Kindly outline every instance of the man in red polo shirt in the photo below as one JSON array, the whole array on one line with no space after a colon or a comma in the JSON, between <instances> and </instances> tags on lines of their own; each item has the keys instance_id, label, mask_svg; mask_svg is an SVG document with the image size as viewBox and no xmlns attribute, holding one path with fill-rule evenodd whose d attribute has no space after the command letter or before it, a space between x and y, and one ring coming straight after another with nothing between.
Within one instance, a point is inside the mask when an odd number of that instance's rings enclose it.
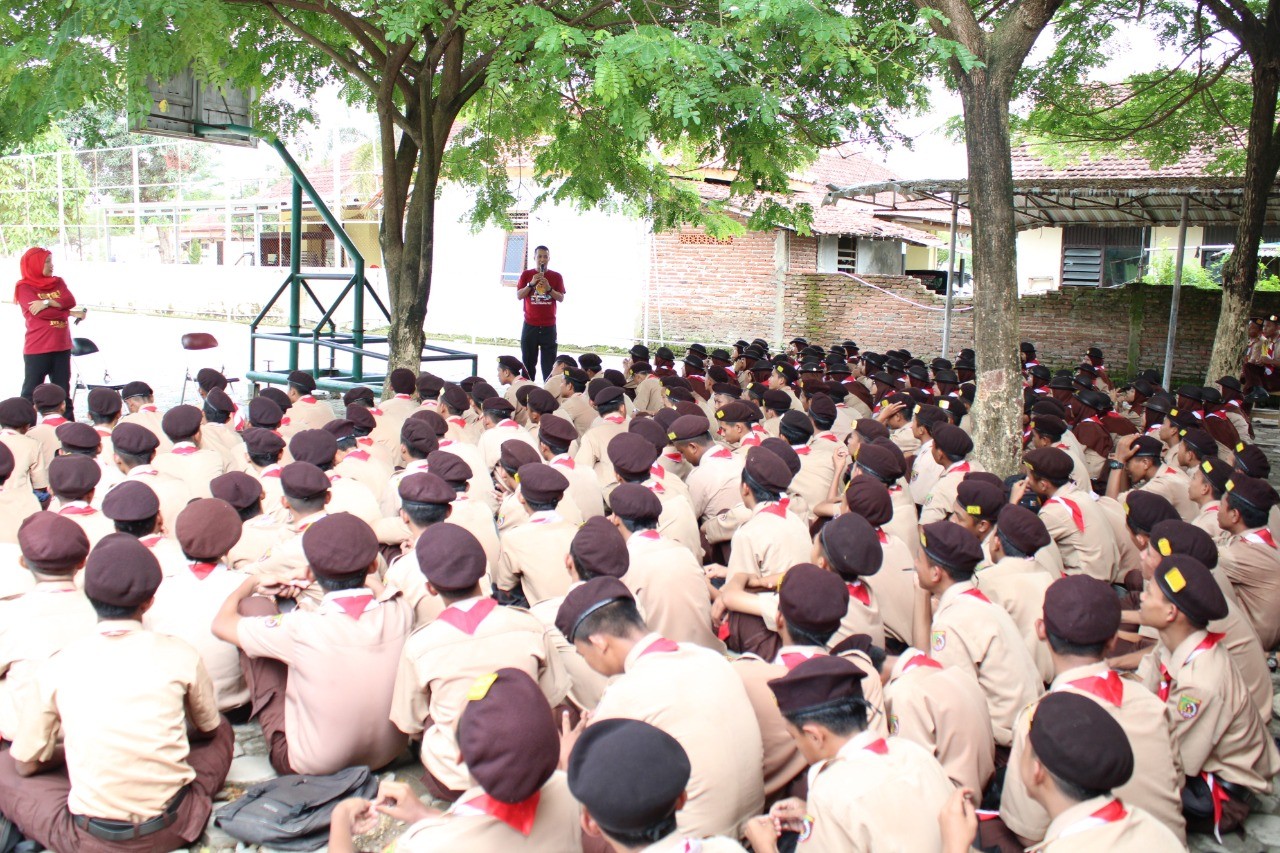
<instances>
[{"instance_id":1,"label":"man in red polo shirt","mask_svg":"<svg viewBox=\"0 0 1280 853\"><path fill-rule=\"evenodd\" d=\"M556 319L556 304L564 300L565 288L561 274L548 269L549 251L546 246L538 246L535 250L535 268L523 271L519 279L516 295L524 303L524 322L521 339L523 362L532 379L535 374L541 352L541 373L544 383L548 378L557 354Z\"/></svg>"}]
</instances>

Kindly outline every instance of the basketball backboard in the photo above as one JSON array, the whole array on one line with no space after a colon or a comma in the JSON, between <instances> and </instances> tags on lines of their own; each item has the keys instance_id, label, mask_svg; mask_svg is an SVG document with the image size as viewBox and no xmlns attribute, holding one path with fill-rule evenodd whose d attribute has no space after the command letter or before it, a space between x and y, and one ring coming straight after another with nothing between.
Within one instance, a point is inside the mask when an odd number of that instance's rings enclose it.
<instances>
[{"instance_id":1,"label":"basketball backboard","mask_svg":"<svg viewBox=\"0 0 1280 853\"><path fill-rule=\"evenodd\" d=\"M191 71L187 71L163 83L148 78L150 108L147 115L132 122L130 129L135 132L245 146L256 146L257 138L244 134L230 134L224 131L214 134L202 132L201 127L228 124L251 126L254 92L212 86L199 82Z\"/></svg>"}]
</instances>

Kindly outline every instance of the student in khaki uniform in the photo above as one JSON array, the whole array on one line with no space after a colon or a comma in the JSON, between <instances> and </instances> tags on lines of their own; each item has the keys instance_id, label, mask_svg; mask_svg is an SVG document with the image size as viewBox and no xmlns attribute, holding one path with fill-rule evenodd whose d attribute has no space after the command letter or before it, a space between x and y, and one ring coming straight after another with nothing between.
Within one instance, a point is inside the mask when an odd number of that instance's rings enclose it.
<instances>
[{"instance_id":1,"label":"student in khaki uniform","mask_svg":"<svg viewBox=\"0 0 1280 853\"><path fill-rule=\"evenodd\" d=\"M235 510L226 502L215 499L198 499L183 510L176 522L177 539L186 560L186 570L165 577L156 593L153 605L144 616L143 623L147 629L184 640L197 650L214 684L218 708L226 714L247 705L250 696L241 667L239 651L235 646L214 636L210 626L222 602L246 580L246 575L227 566L224 557L240 538L242 525Z\"/></svg>"},{"instance_id":2,"label":"student in khaki uniform","mask_svg":"<svg viewBox=\"0 0 1280 853\"><path fill-rule=\"evenodd\" d=\"M200 430L202 448L214 451L221 457L224 471L242 470L245 464L240 435L234 428L233 421L237 413L237 406L223 390L214 388L206 395L202 409L203 423Z\"/></svg>"},{"instance_id":3,"label":"student in khaki uniform","mask_svg":"<svg viewBox=\"0 0 1280 853\"><path fill-rule=\"evenodd\" d=\"M634 401L636 411L652 415L664 408L666 404L662 384L659 379L652 375L652 368L650 364L644 361L632 362L629 368L630 378L636 383Z\"/></svg>"},{"instance_id":4,"label":"student in khaki uniform","mask_svg":"<svg viewBox=\"0 0 1280 853\"><path fill-rule=\"evenodd\" d=\"M538 451L521 441L507 441L503 446L498 467L493 470L496 493L501 495L496 522L500 538L509 530L529 522L530 513L521 502L521 488L516 476L523 465L540 463L544 460ZM564 494L554 508L562 519L575 526L583 522L577 505L568 495ZM562 472L562 466L555 466L555 470Z\"/></svg>"},{"instance_id":5,"label":"student in khaki uniform","mask_svg":"<svg viewBox=\"0 0 1280 853\"><path fill-rule=\"evenodd\" d=\"M782 831L801 832L806 849L820 853L881 848L917 851L942 851L940 831L936 820L902 819L901 803L909 803L916 815L935 815L940 811L953 787L938 761L927 750L903 738L886 739L869 728L862 688L863 671L839 657L818 656L801 664L769 685L798 745L811 765L807 799L791 798L774 803L769 813L751 820L746 833L753 850L763 853L777 851L777 839Z\"/></svg>"},{"instance_id":6,"label":"student in khaki uniform","mask_svg":"<svg viewBox=\"0 0 1280 853\"><path fill-rule=\"evenodd\" d=\"M953 511L957 488L968 472L982 470L966 458L973 448L972 439L959 427L948 424L937 424L933 431L933 445L931 452L942 471L937 482L927 496L921 511L919 523L923 525L946 519Z\"/></svg>"},{"instance_id":7,"label":"student in khaki uniform","mask_svg":"<svg viewBox=\"0 0 1280 853\"><path fill-rule=\"evenodd\" d=\"M462 527L472 534L482 544L490 572L495 571L500 552L501 546L492 511L487 504L472 493L473 470L461 457L444 449L429 454L427 462L431 472L445 481L455 492L450 504L451 509L447 521Z\"/></svg>"},{"instance_id":8,"label":"student in khaki uniform","mask_svg":"<svg viewBox=\"0 0 1280 853\"><path fill-rule=\"evenodd\" d=\"M542 459L562 473L570 483L566 494L577 507L584 520L604 514L604 501L601 487L593 470L578 465L568 451L577 440L578 432L572 423L564 418L548 414L540 419L537 433L539 448Z\"/></svg>"},{"instance_id":9,"label":"student in khaki uniform","mask_svg":"<svg viewBox=\"0 0 1280 853\"><path fill-rule=\"evenodd\" d=\"M745 850L735 841L724 836L701 837L680 832L677 816L688 800L687 789L692 776L691 760L679 741L661 729L640 720L614 719L591 726L574 744L569 757L568 776L570 789L583 807L582 824L585 835L602 838L613 850L670 853L695 850L701 853L741 853ZM639 768L635 775L617 773L619 767Z\"/></svg>"},{"instance_id":10,"label":"student in khaki uniform","mask_svg":"<svg viewBox=\"0 0 1280 853\"><path fill-rule=\"evenodd\" d=\"M124 476L116 466L113 459L113 450L108 456L103 455L104 448L111 448L110 432L106 432L105 438L101 435L101 431L85 424L72 422L59 427L57 433L61 445L60 456L81 456L91 460L99 468L99 479L94 491L94 499L88 503L96 509L100 509L102 500L107 491L124 480ZM48 508L55 511L59 508L59 503L50 503Z\"/></svg>"},{"instance_id":11,"label":"student in khaki uniform","mask_svg":"<svg viewBox=\"0 0 1280 853\"><path fill-rule=\"evenodd\" d=\"M56 437L56 428L69 422L65 415L67 403L67 392L59 386L51 384L41 384L32 390L32 403L37 410L38 423L27 431L26 435L36 441L40 447L41 463L46 469L58 451L60 444Z\"/></svg>"},{"instance_id":12,"label":"student in khaki uniform","mask_svg":"<svg viewBox=\"0 0 1280 853\"><path fill-rule=\"evenodd\" d=\"M668 438L674 447L692 468L686 480L695 515L701 523L712 517L727 513L742 505L740 493L742 462L734 457L729 450L716 444L712 439L710 420L698 415L682 415L672 422L668 431Z\"/></svg>"},{"instance_id":13,"label":"student in khaki uniform","mask_svg":"<svg viewBox=\"0 0 1280 853\"><path fill-rule=\"evenodd\" d=\"M124 476L125 482L134 481L144 484L155 493L160 504L162 517L172 522L193 496L185 482L158 470L152 463L160 444L148 428L133 423L122 423L112 432L112 440L115 465ZM172 538L172 530L166 527L163 533Z\"/></svg>"},{"instance_id":14,"label":"student in khaki uniform","mask_svg":"<svg viewBox=\"0 0 1280 853\"><path fill-rule=\"evenodd\" d=\"M1073 466L1070 480L1077 488L1091 490L1089 472L1079 447L1078 442L1074 445L1064 439L1070 434L1068 425L1062 418L1051 414L1034 414L1028 425L1032 437L1027 449L1035 449L1043 447L1053 447L1063 451L1071 457Z\"/></svg>"},{"instance_id":15,"label":"student in khaki uniform","mask_svg":"<svg viewBox=\"0 0 1280 853\"><path fill-rule=\"evenodd\" d=\"M594 422L597 416L585 395L589 380L585 371L574 368L567 368L564 374L564 381L559 392L558 399L562 416L570 420L573 424L579 436L585 435Z\"/></svg>"},{"instance_id":16,"label":"student in khaki uniform","mask_svg":"<svg viewBox=\"0 0 1280 853\"><path fill-rule=\"evenodd\" d=\"M336 439L337 447L333 471L337 476L357 483L365 487L376 502L380 498L393 473L392 467L372 451L360 446L355 422L347 417L327 423L324 429Z\"/></svg>"},{"instance_id":17,"label":"student in khaki uniform","mask_svg":"<svg viewBox=\"0 0 1280 853\"><path fill-rule=\"evenodd\" d=\"M50 490L57 502L56 514L67 518L81 528L89 538L90 546L94 545L105 536L115 531L113 522L92 506L101 478L101 467L91 458L79 455L68 455L55 458L49 469Z\"/></svg>"},{"instance_id":18,"label":"student in khaki uniform","mask_svg":"<svg viewBox=\"0 0 1280 853\"><path fill-rule=\"evenodd\" d=\"M1043 842L1030 849L1034 853L1088 853L1103 850L1125 853L1182 849L1179 838L1143 809L1123 801L1111 792L1132 778L1135 762L1123 728L1100 704L1081 694L1069 691L1050 694L1038 705L1026 748L1018 765L1010 765L1008 773L1019 775L1031 798L1041 805L1051 819ZM970 806L963 802L974 794L964 790L954 793L948 811L961 818L952 822L943 816L944 836L950 849L963 849L972 838L978 822Z\"/></svg>"},{"instance_id":19,"label":"student in khaki uniform","mask_svg":"<svg viewBox=\"0 0 1280 853\"><path fill-rule=\"evenodd\" d=\"M509 851L539 851L543 853L572 853L581 849L578 803L570 792L564 773L556 771L561 747L551 708L537 684L520 669L505 668L478 677L466 690L465 702L458 719L458 748L470 772L469 785L452 808L442 814L422 803L407 784L388 781L380 785L377 804L361 799L348 800L338 806L331 825L329 849L335 853L353 853L352 835L376 828L379 812L411 825L394 844L397 850L465 850L477 853L505 853Z\"/></svg>"},{"instance_id":20,"label":"student in khaki uniform","mask_svg":"<svg viewBox=\"0 0 1280 853\"><path fill-rule=\"evenodd\" d=\"M515 419L522 426L526 426L529 422L527 409L516 397L522 386L536 387L530 380L523 364L511 354L498 357L497 363L496 378L500 386L505 386L505 390L502 396L512 405Z\"/></svg>"},{"instance_id":21,"label":"student in khaki uniform","mask_svg":"<svg viewBox=\"0 0 1280 853\"><path fill-rule=\"evenodd\" d=\"M1192 521L1199 510L1189 497L1189 479L1186 473L1173 465L1162 462L1164 445L1159 439L1145 436L1124 436L1117 445L1115 458L1121 467L1111 466L1106 495L1117 498L1128 488L1139 489L1162 496L1171 502L1178 510L1183 520Z\"/></svg>"},{"instance_id":22,"label":"student in khaki uniform","mask_svg":"<svg viewBox=\"0 0 1280 853\"><path fill-rule=\"evenodd\" d=\"M139 381L130 381L120 391L124 405L130 410L121 417L118 424L131 423L144 427L154 435L162 448L168 449L169 442L162 429L162 414L154 402L154 392L147 383Z\"/></svg>"},{"instance_id":23,"label":"student in khaki uniform","mask_svg":"<svg viewBox=\"0 0 1280 853\"><path fill-rule=\"evenodd\" d=\"M307 563L302 538L308 528L328 515L327 507L330 499L330 481L316 466L303 462L296 462L282 468L280 480L282 491L281 502L287 516L282 541L267 550L257 562L246 567L246 571L269 582L289 585L299 590L297 599L299 607L312 608L318 603L322 595L307 582Z\"/></svg>"},{"instance_id":24,"label":"student in khaki uniform","mask_svg":"<svg viewBox=\"0 0 1280 853\"><path fill-rule=\"evenodd\" d=\"M1227 536L1223 531L1218 521L1219 508L1225 496L1226 483L1231 479L1232 470L1228 464L1219 459L1210 459L1202 462L1192 474L1189 495L1198 508L1198 513L1191 523L1203 530L1216 541L1226 540Z\"/></svg>"},{"instance_id":25,"label":"student in khaki uniform","mask_svg":"<svg viewBox=\"0 0 1280 853\"><path fill-rule=\"evenodd\" d=\"M1182 798L1188 832L1230 831L1241 825L1251 810L1249 792L1270 793L1272 777L1280 766L1280 755L1248 692L1248 688L1221 642L1221 635L1206 632L1209 622L1227 616L1227 601L1209 569L1194 558L1176 554L1162 559L1142 592L1140 616L1143 625L1158 630L1161 639L1140 670L1147 687L1166 703L1186 782Z\"/></svg>"},{"instance_id":26,"label":"student in khaki uniform","mask_svg":"<svg viewBox=\"0 0 1280 853\"><path fill-rule=\"evenodd\" d=\"M435 525L424 532L417 545L428 592L439 597L445 606L433 621L419 627L406 643L399 665L391 706L391 719L403 733L423 736L421 759L426 770L424 780L434 797L454 801L468 786L468 771L459 753L454 727L475 678L505 666L517 669L535 680L551 704L559 704L569 687L567 675L553 646L547 627L526 611L498 606L493 599L482 595L479 582L485 575L484 552L472 535L454 525Z\"/></svg>"},{"instance_id":27,"label":"student in khaki uniform","mask_svg":"<svg viewBox=\"0 0 1280 853\"><path fill-rule=\"evenodd\" d=\"M379 511L383 518L395 518L398 514L400 505L399 484L406 477L416 473L426 473L429 468L427 460L429 454L439 449L439 440L434 430L424 421L411 418L405 421L400 430L400 453L406 461L404 467L392 475L383 491L379 504Z\"/></svg>"},{"instance_id":28,"label":"student in khaki uniform","mask_svg":"<svg viewBox=\"0 0 1280 853\"><path fill-rule=\"evenodd\" d=\"M272 766L280 773L327 774L359 763L378 770L400 756L408 741L388 720L398 658L412 627L413 612L394 589L380 593L368 585L378 563L378 540L362 520L345 513L319 518L302 536L308 578L325 592L319 609L279 614L274 600L258 594L289 593L280 585L251 576L227 598L213 620L213 635L242 649L242 665L252 696L254 715L262 726Z\"/></svg>"},{"instance_id":29,"label":"student in khaki uniform","mask_svg":"<svg viewBox=\"0 0 1280 853\"><path fill-rule=\"evenodd\" d=\"M881 665L887 726L890 735L912 741L934 754L955 786L983 791L995 770L995 744L987 705L981 689L970 675L958 667L945 667L917 649L908 648L899 656L886 656Z\"/></svg>"},{"instance_id":30,"label":"student in khaki uniform","mask_svg":"<svg viewBox=\"0 0 1280 853\"><path fill-rule=\"evenodd\" d=\"M199 409L189 405L180 405L166 412L162 420L162 426L172 445L171 451L156 454L152 463L157 471L182 482L193 499L211 497L208 487L209 481L225 472L223 457L216 451L204 448L201 435L202 415Z\"/></svg>"},{"instance_id":31,"label":"student in khaki uniform","mask_svg":"<svg viewBox=\"0 0 1280 853\"><path fill-rule=\"evenodd\" d=\"M1119 552L1111 525L1090 494L1075 487L1071 482L1072 460L1066 452L1050 446L1028 451L1023 458L1029 475L1012 488L1010 503L1018 503L1028 489L1041 499L1040 517L1060 551L1067 573L1084 573L1109 583L1116 578L1119 562Z\"/></svg>"},{"instance_id":32,"label":"student in khaki uniform","mask_svg":"<svg viewBox=\"0 0 1280 853\"><path fill-rule=\"evenodd\" d=\"M104 499L102 513L111 520L117 533L126 533L138 539L158 559L163 575L168 576L186 569L186 561L174 537L162 535L166 529L172 525L164 520L161 511L161 505L153 492L146 484L136 481L127 481L114 488Z\"/></svg>"},{"instance_id":33,"label":"student in khaki uniform","mask_svg":"<svg viewBox=\"0 0 1280 853\"><path fill-rule=\"evenodd\" d=\"M619 676L607 687L586 728L614 718L638 719L658 727L677 740L689 756L692 769L686 806L676 814L679 831L695 838L720 834L736 836L741 823L764 806L761 735L749 698L733 668L722 655L691 644L680 645L649 631L628 588L616 578L597 577L569 592L557 616L556 625L595 670L607 676Z\"/></svg>"},{"instance_id":34,"label":"student in khaki uniform","mask_svg":"<svg viewBox=\"0 0 1280 853\"><path fill-rule=\"evenodd\" d=\"M36 513L23 522L18 535L22 564L34 581L30 590L16 597L0 601L0 740L12 741L17 733L21 711L37 700L36 677L41 666L69 643L94 631L96 616L89 602L76 586L73 579L83 566L91 546L84 532L70 520L52 513Z\"/></svg>"},{"instance_id":35,"label":"student in khaki uniform","mask_svg":"<svg viewBox=\"0 0 1280 853\"><path fill-rule=\"evenodd\" d=\"M906 543L913 557L918 550L918 528L917 507L911 499L908 490L901 485L901 478L905 471L902 465L902 458L895 445L887 439L876 439L877 443L861 443L851 447L850 454L853 461L850 468L851 479L868 476L884 485L888 491L891 503L891 512L889 520L878 526L884 527L885 531ZM856 430L851 436L857 435Z\"/></svg>"},{"instance_id":36,"label":"student in khaki uniform","mask_svg":"<svg viewBox=\"0 0 1280 853\"><path fill-rule=\"evenodd\" d=\"M514 406L501 397L490 397L483 402L482 417L484 431L479 440L478 446L487 469L491 469L498 464L502 444L510 440L520 440L536 450L537 446L536 440L513 418Z\"/></svg>"},{"instance_id":37,"label":"student in khaki uniform","mask_svg":"<svg viewBox=\"0 0 1280 853\"><path fill-rule=\"evenodd\" d=\"M910 645L913 628L916 601L915 560L909 546L887 528L892 521L894 510L890 493L883 483L874 477L863 475L851 479L842 498L843 506L851 513L865 519L875 531L881 552L881 569L862 578L874 599L887 638L903 646Z\"/></svg>"},{"instance_id":38,"label":"student in khaki uniform","mask_svg":"<svg viewBox=\"0 0 1280 853\"><path fill-rule=\"evenodd\" d=\"M702 567L683 546L660 533L660 519L664 507L658 496L644 486L634 483L623 483L611 493L612 521L622 536L629 556L629 568L622 579L636 598L649 626L655 631L676 642L693 643L717 651L724 651L724 645L717 637L712 623L710 594Z\"/></svg>"},{"instance_id":39,"label":"student in khaki uniform","mask_svg":"<svg viewBox=\"0 0 1280 853\"><path fill-rule=\"evenodd\" d=\"M289 439L300 431L322 429L325 423L333 419L333 409L326 403L318 401L314 396L314 392L317 387L315 377L304 371L294 371L289 374L286 392L290 405L280 428L283 437Z\"/></svg>"},{"instance_id":40,"label":"student in khaki uniform","mask_svg":"<svg viewBox=\"0 0 1280 853\"><path fill-rule=\"evenodd\" d=\"M284 513L281 504L282 493L280 479L283 466L286 447L284 439L275 432L267 429L250 427L244 430L241 434L248 463L244 471L260 483L262 494L262 504L264 512L282 522Z\"/></svg>"},{"instance_id":41,"label":"student in khaki uniform","mask_svg":"<svg viewBox=\"0 0 1280 853\"><path fill-rule=\"evenodd\" d=\"M143 630L141 621L162 578L153 555L133 537L115 534L101 541L89 556L85 570L84 590L98 616L97 630L70 642L42 668L38 676L38 698L24 708L11 749L0 754L0 809L25 836L46 848L59 851L161 851L190 846L203 834L212 808L212 797L221 789L231 762L234 738L230 726L217 711L212 683L196 651L183 641ZM57 750L59 733L64 738L62 754Z\"/></svg>"},{"instance_id":42,"label":"student in khaki uniform","mask_svg":"<svg viewBox=\"0 0 1280 853\"><path fill-rule=\"evenodd\" d=\"M829 442L823 442L823 446L815 450L813 445L814 427L812 420L801 411L792 410L784 414L779 424L780 438L787 443L798 457L800 468L794 477L790 487L792 493L798 495L809 508L815 507L828 497L836 473L833 462L834 445Z\"/></svg>"},{"instance_id":43,"label":"student in khaki uniform","mask_svg":"<svg viewBox=\"0 0 1280 853\"><path fill-rule=\"evenodd\" d=\"M918 505L924 504L944 469L935 459L932 452L933 445L932 430L936 425L949 423L946 413L937 406L930 404L922 404L916 407L911 425L914 437L921 443L914 457L908 488L912 499Z\"/></svg>"},{"instance_id":44,"label":"student in khaki uniform","mask_svg":"<svg viewBox=\"0 0 1280 853\"><path fill-rule=\"evenodd\" d=\"M1271 650L1280 645L1280 551L1267 524L1269 512L1280 500L1275 490L1264 480L1236 474L1226 483L1224 500L1219 505L1218 522L1227 537L1221 547L1221 572L1230 583L1235 596L1257 633L1264 649Z\"/></svg>"},{"instance_id":45,"label":"student in khaki uniform","mask_svg":"<svg viewBox=\"0 0 1280 853\"><path fill-rule=\"evenodd\" d=\"M578 526L564 519L556 509L568 487L568 480L558 471L545 463L534 462L521 465L517 473L520 504L529 515L527 522L504 532L501 537L502 548L493 579L494 588L513 601L523 600L534 606L547 598L565 593L568 583L563 561Z\"/></svg>"},{"instance_id":46,"label":"student in khaki uniform","mask_svg":"<svg viewBox=\"0 0 1280 853\"><path fill-rule=\"evenodd\" d=\"M832 648L855 634L866 634L873 645L884 648L885 631L877 598L867 579L879 574L884 562L884 551L879 534L869 521L857 513L845 513L833 519L821 527L815 537L811 557L813 563L838 575L845 584L848 595L847 609L829 643Z\"/></svg>"},{"instance_id":47,"label":"student in khaki uniform","mask_svg":"<svg viewBox=\"0 0 1280 853\"><path fill-rule=\"evenodd\" d=\"M331 433L323 429L297 431L290 440L290 453L296 462L309 463L319 468L330 481L330 491L329 512L333 514L344 512L351 513L372 526L382 517L378 501L371 491L357 481L343 476L334 470L338 452L338 442Z\"/></svg>"},{"instance_id":48,"label":"student in khaki uniform","mask_svg":"<svg viewBox=\"0 0 1280 853\"><path fill-rule=\"evenodd\" d=\"M0 443L6 446L13 458L13 469L10 476L12 489L38 492L47 488L47 472L42 460L39 443L25 434L37 423L37 414L30 402L20 397L0 401Z\"/></svg>"},{"instance_id":49,"label":"student in khaki uniform","mask_svg":"<svg viewBox=\"0 0 1280 853\"><path fill-rule=\"evenodd\" d=\"M915 615L915 648L928 643L932 657L945 665L961 667L972 673L985 693L997 746L1010 746L1013 726L1018 711L1041 694L1044 688L1035 665L1010 615L975 588L972 579L982 551L972 535L951 522L937 522L921 527L921 551L916 560L918 592ZM931 596L937 599L936 611L931 614Z\"/></svg>"},{"instance_id":50,"label":"student in khaki uniform","mask_svg":"<svg viewBox=\"0 0 1280 853\"><path fill-rule=\"evenodd\" d=\"M674 476L668 477L664 469L655 464L659 452L651 442L637 433L627 432L614 437L608 445L607 454L615 472L616 483L606 496L609 501L617 483L642 485L659 499L662 509L657 530L663 536L687 549L700 566L703 554L699 528L685 484Z\"/></svg>"},{"instance_id":51,"label":"student in khaki uniform","mask_svg":"<svg viewBox=\"0 0 1280 853\"><path fill-rule=\"evenodd\" d=\"M241 522L241 536L224 557L228 568L243 570L262 559L270 549L284 541L289 535L284 525L263 512L264 488L257 479L242 471L233 471L216 478L210 483L210 490L214 498L224 501L235 509Z\"/></svg>"},{"instance_id":52,"label":"student in khaki uniform","mask_svg":"<svg viewBox=\"0 0 1280 853\"><path fill-rule=\"evenodd\" d=\"M1176 837L1180 845L1185 844L1185 830L1180 793L1184 782L1170 725L1161 701L1135 680L1124 678L1105 663L1121 619L1118 600L1109 585L1087 576L1070 576L1056 580L1044 595L1044 617L1038 629L1043 641L1051 650L1055 675L1047 695L1069 692L1088 697L1118 723L1126 734L1134 756L1134 772L1128 781L1112 792L1128 806L1138 806L1154 817ZM999 812L1004 823L1028 847L1045 839L1051 816L1029 793L1020 774L1007 774ZM1019 767L1023 752L1027 749L1027 736L1039 714L1034 704L1018 715L1009 767Z\"/></svg>"},{"instance_id":53,"label":"student in khaki uniform","mask_svg":"<svg viewBox=\"0 0 1280 853\"><path fill-rule=\"evenodd\" d=\"M417 472L401 480L399 487L402 502L398 521L403 528L405 538L401 543L402 553L391 561L383 577L387 587L398 589L415 613L415 626L423 625L435 619L446 606L440 596L431 594L421 568L420 555L417 545L423 533L431 527L445 522L452 514L452 502L456 495L455 488L433 473Z\"/></svg>"},{"instance_id":54,"label":"student in khaki uniform","mask_svg":"<svg viewBox=\"0 0 1280 853\"><path fill-rule=\"evenodd\" d=\"M623 411L624 392L620 388L608 386L597 391L590 402L599 416L581 437L578 450L574 457L576 464L594 471L602 489L615 481L615 473L607 455L607 447L610 440L617 435L626 431L626 417Z\"/></svg>"},{"instance_id":55,"label":"student in khaki uniform","mask_svg":"<svg viewBox=\"0 0 1280 853\"><path fill-rule=\"evenodd\" d=\"M382 401L378 407L382 413L382 423L394 426L398 431L398 424L402 424L418 407L418 403L413 398L419 377L414 375L413 371L403 368L397 368L391 372L388 378L392 396ZM426 377L431 374L421 374ZM440 389L436 389L437 395Z\"/></svg>"}]
</instances>

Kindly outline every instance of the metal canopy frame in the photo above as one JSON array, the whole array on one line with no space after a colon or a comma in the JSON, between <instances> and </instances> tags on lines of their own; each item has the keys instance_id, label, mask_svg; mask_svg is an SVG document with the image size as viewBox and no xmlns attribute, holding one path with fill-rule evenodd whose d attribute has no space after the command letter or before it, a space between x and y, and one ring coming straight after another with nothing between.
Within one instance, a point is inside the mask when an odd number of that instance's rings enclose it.
<instances>
[{"instance_id":1,"label":"metal canopy frame","mask_svg":"<svg viewBox=\"0 0 1280 853\"><path fill-rule=\"evenodd\" d=\"M371 383L382 384L387 373L366 374L365 358L388 362L389 354L368 349L369 345L388 344L387 336L366 334L364 319L366 294L390 325L390 312L366 277L364 257L287 149L276 137L241 124L212 125L196 123L193 130L198 138L238 137L249 136L264 140L275 150L292 177L289 274L250 324L250 368L245 377L255 384L287 384L288 373L299 369L299 348L306 345L312 350L311 370L318 388L340 392ZM352 272L308 272L301 270L302 216L304 194L354 264ZM288 370L284 372L257 369L257 345L260 340L288 343ZM471 374L477 373L478 361L476 354L425 344L419 362L471 361ZM263 321L287 291L289 304L287 333L261 331ZM311 285L316 282L343 282L343 286L327 308ZM333 319L350 295L352 304L351 332L340 333ZM301 319L303 293L323 316L312 326L304 330ZM351 355L352 369L347 374L336 367L338 352ZM322 366L322 352L328 352L328 367Z\"/></svg>"}]
</instances>

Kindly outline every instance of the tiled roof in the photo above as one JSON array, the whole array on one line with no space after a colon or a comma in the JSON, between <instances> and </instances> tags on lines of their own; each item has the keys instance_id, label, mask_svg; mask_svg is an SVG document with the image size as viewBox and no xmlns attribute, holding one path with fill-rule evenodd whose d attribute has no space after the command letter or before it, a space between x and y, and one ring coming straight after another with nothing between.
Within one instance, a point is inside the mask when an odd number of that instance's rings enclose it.
<instances>
[{"instance_id":1,"label":"tiled roof","mask_svg":"<svg viewBox=\"0 0 1280 853\"><path fill-rule=\"evenodd\" d=\"M1215 155L1208 151L1193 151L1178 161L1156 168L1141 157L1112 153L1097 155L1083 155L1070 162L1046 162L1042 154L1051 146L1044 143L1015 146L1012 151L1013 176L1014 180L1044 178L1112 179L1198 177L1210 175L1208 168Z\"/></svg>"}]
</instances>

